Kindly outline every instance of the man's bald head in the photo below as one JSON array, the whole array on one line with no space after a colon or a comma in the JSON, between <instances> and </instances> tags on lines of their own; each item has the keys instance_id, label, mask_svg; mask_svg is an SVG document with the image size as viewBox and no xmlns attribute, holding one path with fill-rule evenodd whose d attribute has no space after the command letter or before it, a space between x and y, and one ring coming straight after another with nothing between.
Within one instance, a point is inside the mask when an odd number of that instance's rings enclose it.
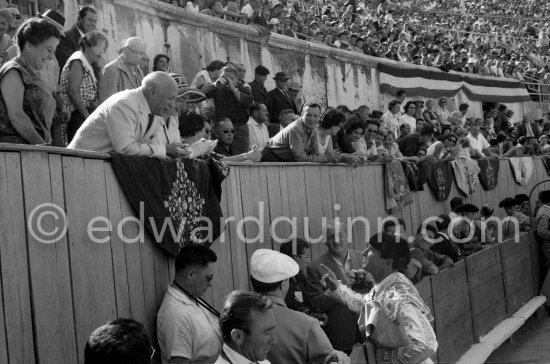
<instances>
[{"instance_id":1,"label":"man's bald head","mask_svg":"<svg viewBox=\"0 0 550 364\"><path fill-rule=\"evenodd\" d=\"M125 63L130 66L138 66L143 58L146 56L146 44L141 38L137 37L129 37L122 46L119 52L123 53Z\"/></svg>"},{"instance_id":2,"label":"man's bald head","mask_svg":"<svg viewBox=\"0 0 550 364\"><path fill-rule=\"evenodd\" d=\"M144 95L153 114L161 116L168 116L174 114L175 102L177 96L178 90L177 84L171 76L164 72L158 71L149 74L142 80L142 86Z\"/></svg>"}]
</instances>

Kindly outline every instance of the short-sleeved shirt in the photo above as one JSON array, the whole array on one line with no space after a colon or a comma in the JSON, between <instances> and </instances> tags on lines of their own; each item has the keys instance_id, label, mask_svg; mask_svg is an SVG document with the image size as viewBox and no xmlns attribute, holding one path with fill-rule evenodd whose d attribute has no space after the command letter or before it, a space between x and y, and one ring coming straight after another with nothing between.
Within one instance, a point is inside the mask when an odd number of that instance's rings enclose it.
<instances>
[{"instance_id":1,"label":"short-sleeved shirt","mask_svg":"<svg viewBox=\"0 0 550 364\"><path fill-rule=\"evenodd\" d=\"M467 136L467 138L470 143L470 148L472 148L478 151L483 155L483 150L490 147L490 145L483 135L482 134L478 134L477 138L475 137L470 133Z\"/></svg>"},{"instance_id":2,"label":"short-sleeved shirt","mask_svg":"<svg viewBox=\"0 0 550 364\"><path fill-rule=\"evenodd\" d=\"M209 359L214 363L221 353L223 342L217 318L182 292L170 286L164 298L157 317L157 335L161 353L161 362L166 364L171 357L181 357L196 361Z\"/></svg>"}]
</instances>

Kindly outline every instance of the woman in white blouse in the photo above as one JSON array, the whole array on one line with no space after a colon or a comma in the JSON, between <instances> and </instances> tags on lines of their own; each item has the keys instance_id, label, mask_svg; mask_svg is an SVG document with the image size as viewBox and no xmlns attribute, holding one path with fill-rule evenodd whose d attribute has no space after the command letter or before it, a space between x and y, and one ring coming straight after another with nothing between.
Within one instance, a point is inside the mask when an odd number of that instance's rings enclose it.
<instances>
[{"instance_id":1,"label":"woman in white blouse","mask_svg":"<svg viewBox=\"0 0 550 364\"><path fill-rule=\"evenodd\" d=\"M405 110L406 114L400 116L399 121L399 125L406 124L410 125L411 129L411 133L414 133L416 129L416 120L415 116L416 110L416 105L414 101L409 101L405 106Z\"/></svg>"},{"instance_id":2,"label":"woman in white blouse","mask_svg":"<svg viewBox=\"0 0 550 364\"><path fill-rule=\"evenodd\" d=\"M409 344L394 349L384 348L381 342L376 342L377 338L376 334L370 337L377 345L377 363L418 363L425 364L432 363L430 357L436 352L438 344L435 333L429 323L433 318L430 311L409 279L401 273L406 267L410 260L410 254L407 242L393 234L381 233L372 237L369 242L369 248L363 253L365 257L364 269L371 274L375 284L371 291L364 296L355 292L337 280L336 275L327 267L323 265L327 272L322 278L321 282L328 288L327 295L343 303L352 311L361 314L358 322L360 330L364 338L373 330L366 322L366 307L379 307L381 316L386 316L375 322L375 326L383 320L389 320L388 329L393 324L395 330L403 330ZM382 323L379 327L383 328Z\"/></svg>"},{"instance_id":3,"label":"woman in white blouse","mask_svg":"<svg viewBox=\"0 0 550 364\"><path fill-rule=\"evenodd\" d=\"M330 108L325 111L318 125L315 129L315 135L318 151L318 155L333 155L337 154L337 151L333 149L332 139L338 132L342 123L345 122L345 116L338 110Z\"/></svg>"},{"instance_id":4,"label":"woman in white blouse","mask_svg":"<svg viewBox=\"0 0 550 364\"><path fill-rule=\"evenodd\" d=\"M400 124L399 120L401 104L400 100L392 100L388 105L388 110L383 114L381 118L382 122L381 129L382 129L388 132L392 132L397 140L399 136L399 128Z\"/></svg>"}]
</instances>

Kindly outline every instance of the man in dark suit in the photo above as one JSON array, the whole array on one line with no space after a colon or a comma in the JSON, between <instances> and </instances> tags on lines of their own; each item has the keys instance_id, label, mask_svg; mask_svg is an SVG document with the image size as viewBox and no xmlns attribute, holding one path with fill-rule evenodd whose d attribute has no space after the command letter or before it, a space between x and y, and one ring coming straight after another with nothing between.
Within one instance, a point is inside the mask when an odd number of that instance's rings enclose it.
<instances>
[{"instance_id":1,"label":"man in dark suit","mask_svg":"<svg viewBox=\"0 0 550 364\"><path fill-rule=\"evenodd\" d=\"M342 283L346 285L353 285L363 283L355 280L355 273L351 271L363 268L363 254L347 248L346 227L343 223L329 222L325 228L325 243L328 249L327 253L317 259L307 267L307 284L309 299L314 310L326 314L328 318L325 329L328 337L335 349L349 353L356 342L360 341L360 336L357 324L358 316L349 310L347 306L325 295L325 289L320 280L327 271L322 265L331 269Z\"/></svg>"},{"instance_id":2,"label":"man in dark suit","mask_svg":"<svg viewBox=\"0 0 550 364\"><path fill-rule=\"evenodd\" d=\"M97 13L93 8L87 7L83 7L78 13L77 22L70 30L66 31L61 35L59 44L56 50L56 56L61 70L62 70L67 60L72 54L80 49L80 41L85 34L96 29L97 17Z\"/></svg>"},{"instance_id":3,"label":"man in dark suit","mask_svg":"<svg viewBox=\"0 0 550 364\"><path fill-rule=\"evenodd\" d=\"M533 122L529 122L527 118L528 117L524 115L522 121L522 122L518 127L518 134L521 138L521 136L525 136L527 139L538 138L540 134L538 126Z\"/></svg>"},{"instance_id":4,"label":"man in dark suit","mask_svg":"<svg viewBox=\"0 0 550 364\"><path fill-rule=\"evenodd\" d=\"M266 67L260 65L255 68L255 77L253 81L248 84L252 90L253 98L254 102L261 103L266 105L267 109L270 110L269 98L267 90L264 85L268 74L269 76L270 72Z\"/></svg>"},{"instance_id":5,"label":"man in dark suit","mask_svg":"<svg viewBox=\"0 0 550 364\"><path fill-rule=\"evenodd\" d=\"M285 109L289 109L293 110L294 114L298 114L297 106L290 96L287 91L288 87L288 81L290 78L283 72L279 72L275 75L274 79L276 83L276 88L268 92L269 98L269 103L270 107L268 110L270 114L272 123L279 123L279 115L281 111Z\"/></svg>"}]
</instances>

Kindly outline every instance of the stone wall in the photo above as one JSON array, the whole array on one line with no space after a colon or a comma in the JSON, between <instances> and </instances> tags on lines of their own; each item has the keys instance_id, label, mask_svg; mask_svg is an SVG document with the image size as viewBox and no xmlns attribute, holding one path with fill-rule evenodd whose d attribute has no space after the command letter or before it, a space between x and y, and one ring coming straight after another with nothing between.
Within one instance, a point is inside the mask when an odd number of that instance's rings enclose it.
<instances>
[{"instance_id":1,"label":"stone wall","mask_svg":"<svg viewBox=\"0 0 550 364\"><path fill-rule=\"evenodd\" d=\"M292 80L302 85L302 91L298 98L304 101L314 101L333 106L344 104L352 108L365 104L374 109L385 111L393 95L380 94L377 66L379 62L392 62L287 37L276 34L263 35L254 27L226 21L200 14L191 14L173 5L155 0L66 0L58 7L64 11L67 29L74 24L79 6L86 5L96 8L99 14L98 29L108 36L110 45L105 59L109 61L117 57L117 52L124 39L131 36L140 36L147 42L147 54L151 60L159 53L167 54L171 59L171 71L183 74L190 83L196 73L213 60L231 61L245 64L248 68L246 79L251 81L255 66L262 64L271 70L272 76L279 71L284 71L292 76ZM450 109L455 111L460 103L467 102L471 104L469 112L471 117L481 117L482 103L468 100L463 91L448 100ZM532 103L507 104L519 115L524 112L535 117L539 115L538 107ZM276 86L270 76L266 84L268 90ZM415 67L406 65L412 73Z\"/></svg>"}]
</instances>

